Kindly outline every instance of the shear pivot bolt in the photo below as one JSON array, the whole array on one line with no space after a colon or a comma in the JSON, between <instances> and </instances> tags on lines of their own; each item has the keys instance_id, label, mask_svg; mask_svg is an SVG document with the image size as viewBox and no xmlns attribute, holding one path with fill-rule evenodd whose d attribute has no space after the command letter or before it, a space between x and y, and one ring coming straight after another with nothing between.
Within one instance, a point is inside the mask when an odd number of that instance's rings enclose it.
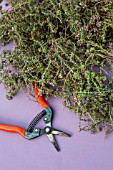
<instances>
[{"instance_id":1,"label":"shear pivot bolt","mask_svg":"<svg viewBox=\"0 0 113 170\"><path fill-rule=\"evenodd\" d=\"M45 117L44 120L47 121L47 117Z\"/></svg>"},{"instance_id":2,"label":"shear pivot bolt","mask_svg":"<svg viewBox=\"0 0 113 170\"><path fill-rule=\"evenodd\" d=\"M45 130L47 133L50 132L50 128L46 128L46 130Z\"/></svg>"},{"instance_id":3,"label":"shear pivot bolt","mask_svg":"<svg viewBox=\"0 0 113 170\"><path fill-rule=\"evenodd\" d=\"M35 132L38 132L38 129L35 129Z\"/></svg>"}]
</instances>

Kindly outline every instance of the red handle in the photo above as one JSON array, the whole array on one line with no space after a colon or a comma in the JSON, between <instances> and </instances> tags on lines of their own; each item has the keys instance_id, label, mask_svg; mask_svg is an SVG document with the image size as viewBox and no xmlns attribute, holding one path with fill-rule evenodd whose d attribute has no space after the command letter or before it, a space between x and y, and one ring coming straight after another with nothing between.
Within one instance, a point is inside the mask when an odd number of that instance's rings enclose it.
<instances>
[{"instance_id":1,"label":"red handle","mask_svg":"<svg viewBox=\"0 0 113 170\"><path fill-rule=\"evenodd\" d=\"M13 126L2 124L0 124L0 130L2 130L8 132L18 133L19 134L23 137L25 137L25 130L22 128L17 126ZM43 96L37 94L39 93L39 92L36 86L36 84L37 83L33 82L33 86L37 101L38 101L40 105L44 108L49 107L49 106L44 100Z\"/></svg>"},{"instance_id":2,"label":"red handle","mask_svg":"<svg viewBox=\"0 0 113 170\"><path fill-rule=\"evenodd\" d=\"M38 94L39 92L36 86L36 84L37 83L33 82L33 86L36 97L36 99L40 105L44 108L49 107L49 106L44 100L43 96L42 96Z\"/></svg>"},{"instance_id":3,"label":"red handle","mask_svg":"<svg viewBox=\"0 0 113 170\"><path fill-rule=\"evenodd\" d=\"M13 126L2 124L0 124L0 130L2 130L8 132L18 133L23 137L25 137L25 130L17 126Z\"/></svg>"}]
</instances>

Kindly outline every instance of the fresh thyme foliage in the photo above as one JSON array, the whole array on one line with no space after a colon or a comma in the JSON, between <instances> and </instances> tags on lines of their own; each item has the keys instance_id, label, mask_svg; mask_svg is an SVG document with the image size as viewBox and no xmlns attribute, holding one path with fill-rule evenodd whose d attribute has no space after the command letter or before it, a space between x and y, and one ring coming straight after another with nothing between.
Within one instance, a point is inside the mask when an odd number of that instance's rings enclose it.
<instances>
[{"instance_id":1,"label":"fresh thyme foliage","mask_svg":"<svg viewBox=\"0 0 113 170\"><path fill-rule=\"evenodd\" d=\"M41 94L46 94L46 96L62 97L64 102L63 103L67 108L72 110L78 114L79 120L79 130L88 130L92 132L96 132L101 130L100 126L105 129L105 134L113 129L113 81L111 77L106 78L103 73L107 74L104 68L107 63L107 65L109 70L113 71L112 62L113 35L113 2L109 0L66 0L47 0L36 2L32 0L19 0L21 1L13 0L9 0L12 6L11 8L6 11L1 11L2 15L0 29L0 37L3 46L13 40L15 44L11 52L4 50L1 54L2 59L1 80L7 90L7 98L10 99L20 90L21 90L32 95L32 81L36 82ZM94 72L96 66L100 67L98 71ZM82 122L86 122L82 126Z\"/></svg>"}]
</instances>

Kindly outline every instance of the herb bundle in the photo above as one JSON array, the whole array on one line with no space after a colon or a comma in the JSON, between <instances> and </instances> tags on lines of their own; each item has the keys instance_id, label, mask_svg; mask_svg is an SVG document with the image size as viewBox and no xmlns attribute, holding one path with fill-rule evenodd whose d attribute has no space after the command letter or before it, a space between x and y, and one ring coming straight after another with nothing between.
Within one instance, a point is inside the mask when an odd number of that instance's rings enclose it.
<instances>
[{"instance_id":1,"label":"herb bundle","mask_svg":"<svg viewBox=\"0 0 113 170\"><path fill-rule=\"evenodd\" d=\"M0 29L0 40L4 46L12 40L15 44L11 51L3 50L0 56L2 62L0 75L0 79L7 91L7 98L10 99L20 90L28 93L33 96L32 82L35 81L39 90L40 94L44 94L47 96L62 97L64 106L78 114L79 122L79 130L91 131L94 134L102 129L104 129L105 134L113 130L113 79L108 74L106 67L109 71L113 71L112 63L113 63L112 59L113 55L112 51L113 45L113 2L109 0L47 0L36 2L32 0L9 0L11 7L5 11L1 10Z\"/></svg>"}]
</instances>

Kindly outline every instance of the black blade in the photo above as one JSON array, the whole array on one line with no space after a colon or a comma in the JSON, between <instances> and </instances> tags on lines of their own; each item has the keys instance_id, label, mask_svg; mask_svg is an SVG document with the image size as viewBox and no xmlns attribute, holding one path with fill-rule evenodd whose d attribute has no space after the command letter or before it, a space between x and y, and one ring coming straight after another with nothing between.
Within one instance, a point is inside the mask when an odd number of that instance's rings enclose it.
<instances>
[{"instance_id":1,"label":"black blade","mask_svg":"<svg viewBox=\"0 0 113 170\"><path fill-rule=\"evenodd\" d=\"M56 141L55 140L54 136L51 134L49 134L47 135L49 139L58 152L61 150L59 148Z\"/></svg>"}]
</instances>

